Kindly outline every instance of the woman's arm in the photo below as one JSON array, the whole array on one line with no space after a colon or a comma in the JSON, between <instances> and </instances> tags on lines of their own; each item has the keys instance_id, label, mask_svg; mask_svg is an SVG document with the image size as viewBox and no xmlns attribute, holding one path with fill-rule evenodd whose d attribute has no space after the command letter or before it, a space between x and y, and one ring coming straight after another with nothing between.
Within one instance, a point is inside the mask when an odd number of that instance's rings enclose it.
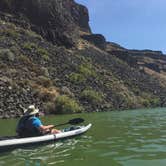
<instances>
[{"instance_id":1,"label":"woman's arm","mask_svg":"<svg viewBox=\"0 0 166 166\"><path fill-rule=\"evenodd\" d=\"M53 134L61 132L60 130L54 129L53 130L54 126L55 125L46 125L48 126L41 125L39 128L39 129L43 134L48 133L52 133Z\"/></svg>"},{"instance_id":2,"label":"woman's arm","mask_svg":"<svg viewBox=\"0 0 166 166\"><path fill-rule=\"evenodd\" d=\"M54 127L54 125L46 125L48 126L41 125L43 126L39 126L44 130L50 129Z\"/></svg>"}]
</instances>

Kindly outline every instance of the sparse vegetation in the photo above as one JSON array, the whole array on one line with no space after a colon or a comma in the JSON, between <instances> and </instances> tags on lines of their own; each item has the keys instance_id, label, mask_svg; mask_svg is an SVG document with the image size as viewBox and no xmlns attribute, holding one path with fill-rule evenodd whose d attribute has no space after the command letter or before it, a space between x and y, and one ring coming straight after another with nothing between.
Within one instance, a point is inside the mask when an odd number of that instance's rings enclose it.
<instances>
[{"instance_id":1,"label":"sparse vegetation","mask_svg":"<svg viewBox=\"0 0 166 166\"><path fill-rule=\"evenodd\" d=\"M23 30L22 32L26 35L32 38L39 39L39 40L43 40L42 36L32 31L28 30Z\"/></svg>"},{"instance_id":2,"label":"sparse vegetation","mask_svg":"<svg viewBox=\"0 0 166 166\"><path fill-rule=\"evenodd\" d=\"M96 73L94 69L93 68L92 64L88 63L84 63L80 65L79 65L77 69L77 72L74 73L74 72L69 75L68 77L71 83L72 82L76 84L79 84L84 82L90 77L96 77L97 74Z\"/></svg>"},{"instance_id":3,"label":"sparse vegetation","mask_svg":"<svg viewBox=\"0 0 166 166\"><path fill-rule=\"evenodd\" d=\"M78 30L70 31L74 26L66 25L72 23L72 19L67 17L66 22L63 21L63 15L60 10L56 13L56 5L59 5L59 1L55 2L55 10L52 14L57 14L55 18L59 18L59 20L53 19L58 22L52 22L52 18L48 18L50 22L50 27L49 31L43 19L43 27L39 27L34 21L32 25L31 17L26 18L25 13L18 11L20 15L11 15L14 8L15 0L1 0L0 4L3 3L12 10L3 14L3 10L0 14L0 82L1 88L0 93L2 110L2 114L10 114L10 109L19 112L18 107L19 104L26 106L29 104L34 104L47 113L75 113L83 111L106 110L122 110L132 108L153 107L166 105L165 94L166 94L165 77L165 56L163 59L161 52L159 57L154 55L146 55L142 52L138 51L139 59L144 70L140 72L139 68L139 64L131 64L137 62L137 56L134 57L134 61L130 59L132 51L115 45L109 50L102 50L94 45L74 34ZM83 42L78 47L74 44L77 40ZM155 62L160 72L153 71ZM32 6L40 12L43 12L41 7L37 9L37 6ZM63 10L66 17L69 10ZM147 59L141 58L147 56L151 57ZM26 10L28 6L23 6ZM55 26L51 30L51 25ZM108 47L110 43L105 43ZM23 1L20 5L24 5ZM62 23L59 27L59 22ZM42 2L38 1L36 4ZM114 51L111 53L112 48ZM33 3L29 5L35 5ZM58 25L55 29L56 24Z\"/></svg>"},{"instance_id":4,"label":"sparse vegetation","mask_svg":"<svg viewBox=\"0 0 166 166\"><path fill-rule=\"evenodd\" d=\"M51 82L50 78L43 76L39 76L36 78L36 82L40 85L42 85L42 86L47 88L52 86L52 80Z\"/></svg>"},{"instance_id":5,"label":"sparse vegetation","mask_svg":"<svg viewBox=\"0 0 166 166\"><path fill-rule=\"evenodd\" d=\"M29 64L31 64L31 62L28 56L21 54L18 58L20 61L21 62L28 65Z\"/></svg>"},{"instance_id":6,"label":"sparse vegetation","mask_svg":"<svg viewBox=\"0 0 166 166\"><path fill-rule=\"evenodd\" d=\"M38 54L45 60L49 60L49 55L48 51L40 47L39 46L36 50L37 54Z\"/></svg>"},{"instance_id":7,"label":"sparse vegetation","mask_svg":"<svg viewBox=\"0 0 166 166\"><path fill-rule=\"evenodd\" d=\"M59 94L56 88L54 87L53 86L48 88L47 86L47 88L40 85L36 83L32 82L30 82L30 84L36 97L40 99L44 102L54 102L56 98Z\"/></svg>"},{"instance_id":8,"label":"sparse vegetation","mask_svg":"<svg viewBox=\"0 0 166 166\"><path fill-rule=\"evenodd\" d=\"M30 43L28 42L24 44L23 47L23 48L32 52L33 51L37 49L37 45L34 43Z\"/></svg>"},{"instance_id":9,"label":"sparse vegetation","mask_svg":"<svg viewBox=\"0 0 166 166\"><path fill-rule=\"evenodd\" d=\"M13 54L14 53L9 50L11 49L0 49L0 58L4 60L10 61L14 61L15 59L15 55Z\"/></svg>"},{"instance_id":10,"label":"sparse vegetation","mask_svg":"<svg viewBox=\"0 0 166 166\"><path fill-rule=\"evenodd\" d=\"M86 77L84 75L77 73L71 73L68 77L70 81L71 82L77 84L78 84L82 83L86 81Z\"/></svg>"},{"instance_id":11,"label":"sparse vegetation","mask_svg":"<svg viewBox=\"0 0 166 166\"><path fill-rule=\"evenodd\" d=\"M33 53L35 53L41 57L45 60L49 60L49 54L47 50L41 47L34 43L25 43L23 46L23 48Z\"/></svg>"},{"instance_id":12,"label":"sparse vegetation","mask_svg":"<svg viewBox=\"0 0 166 166\"><path fill-rule=\"evenodd\" d=\"M23 47L25 49L31 51L35 49L37 49L37 45L34 43L30 43L28 42L24 44Z\"/></svg>"},{"instance_id":13,"label":"sparse vegetation","mask_svg":"<svg viewBox=\"0 0 166 166\"><path fill-rule=\"evenodd\" d=\"M81 98L93 103L94 104L96 104L102 102L104 98L104 95L100 92L98 92L90 88L83 90L81 94Z\"/></svg>"},{"instance_id":14,"label":"sparse vegetation","mask_svg":"<svg viewBox=\"0 0 166 166\"><path fill-rule=\"evenodd\" d=\"M141 100L143 101L142 102L145 107L158 107L160 105L160 101L159 98L145 98Z\"/></svg>"},{"instance_id":15,"label":"sparse vegetation","mask_svg":"<svg viewBox=\"0 0 166 166\"><path fill-rule=\"evenodd\" d=\"M7 23L7 24L6 23L1 21L0 24L5 24L7 25L5 26L7 27L2 26L0 29L0 33L4 34L3 35L3 36L8 37L12 38L10 39L15 39L19 37L19 32L15 25L11 23Z\"/></svg>"},{"instance_id":16,"label":"sparse vegetation","mask_svg":"<svg viewBox=\"0 0 166 166\"><path fill-rule=\"evenodd\" d=\"M86 78L89 77L93 76L94 78L96 75L96 73L91 63L84 63L80 65L78 69L78 72L86 77Z\"/></svg>"},{"instance_id":17,"label":"sparse vegetation","mask_svg":"<svg viewBox=\"0 0 166 166\"><path fill-rule=\"evenodd\" d=\"M19 34L16 30L12 29L7 29L3 32L6 36L10 37L15 38L13 39L17 38Z\"/></svg>"},{"instance_id":18,"label":"sparse vegetation","mask_svg":"<svg viewBox=\"0 0 166 166\"><path fill-rule=\"evenodd\" d=\"M83 111L83 109L78 103L78 102L73 99L72 99L69 97L65 95L60 95L62 96L57 97L55 105L56 105L55 109L57 113L77 113Z\"/></svg>"}]
</instances>

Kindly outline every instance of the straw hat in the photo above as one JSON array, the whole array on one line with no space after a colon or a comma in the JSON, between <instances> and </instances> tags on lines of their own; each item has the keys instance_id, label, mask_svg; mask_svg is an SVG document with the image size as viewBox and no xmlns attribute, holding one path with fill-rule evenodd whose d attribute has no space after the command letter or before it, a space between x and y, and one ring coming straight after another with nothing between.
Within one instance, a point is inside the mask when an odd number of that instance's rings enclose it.
<instances>
[{"instance_id":1,"label":"straw hat","mask_svg":"<svg viewBox=\"0 0 166 166\"><path fill-rule=\"evenodd\" d=\"M24 111L24 116L34 115L38 113L39 113L39 109L35 108L35 106L33 105L31 105L28 107L29 108Z\"/></svg>"}]
</instances>

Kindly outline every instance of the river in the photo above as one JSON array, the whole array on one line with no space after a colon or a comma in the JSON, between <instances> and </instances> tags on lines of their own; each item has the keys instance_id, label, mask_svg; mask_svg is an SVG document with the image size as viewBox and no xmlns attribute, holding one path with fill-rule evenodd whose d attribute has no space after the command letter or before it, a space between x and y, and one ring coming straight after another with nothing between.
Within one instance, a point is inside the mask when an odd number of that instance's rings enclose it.
<instances>
[{"instance_id":1,"label":"river","mask_svg":"<svg viewBox=\"0 0 166 166\"><path fill-rule=\"evenodd\" d=\"M119 112L112 112L92 113L72 115L50 116L44 118L43 120L45 124L51 123L54 124L66 122L70 119L77 117L85 118L85 124L92 123L92 128L85 134L77 137L45 145L32 147L23 149L16 149L12 151L3 153L0 154L0 166L12 166L10 165L19 166L47 166L51 165L60 166L127 166L166 166L166 108L158 108L154 109L134 110ZM11 120L0 120L0 130L1 136L14 134L15 127L17 120L13 119Z\"/></svg>"}]
</instances>

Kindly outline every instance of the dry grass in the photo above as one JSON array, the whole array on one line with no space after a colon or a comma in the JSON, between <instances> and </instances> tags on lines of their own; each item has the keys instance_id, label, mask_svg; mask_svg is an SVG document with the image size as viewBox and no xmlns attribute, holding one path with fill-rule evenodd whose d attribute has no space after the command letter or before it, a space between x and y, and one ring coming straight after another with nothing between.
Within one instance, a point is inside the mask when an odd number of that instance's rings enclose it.
<instances>
[{"instance_id":1,"label":"dry grass","mask_svg":"<svg viewBox=\"0 0 166 166\"><path fill-rule=\"evenodd\" d=\"M53 101L51 102L55 101L55 100L59 95L59 94L58 90L54 87L52 87L46 88L42 86L37 84L33 84L32 86L35 92L36 96L40 98L43 102L49 102Z\"/></svg>"}]
</instances>

